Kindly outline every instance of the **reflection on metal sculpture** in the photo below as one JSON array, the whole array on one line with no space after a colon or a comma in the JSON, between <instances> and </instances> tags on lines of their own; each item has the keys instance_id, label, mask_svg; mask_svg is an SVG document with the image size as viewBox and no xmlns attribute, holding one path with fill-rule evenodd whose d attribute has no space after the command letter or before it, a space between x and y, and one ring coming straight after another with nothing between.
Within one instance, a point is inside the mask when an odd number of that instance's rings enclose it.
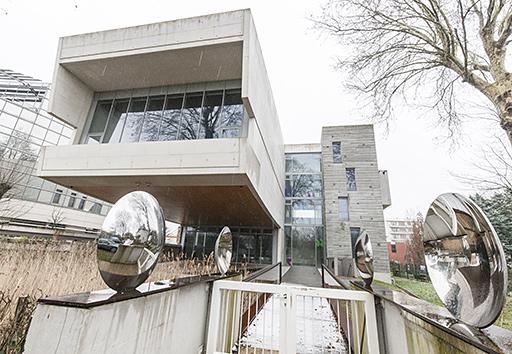
<instances>
[{"instance_id":1,"label":"reflection on metal sculpture","mask_svg":"<svg viewBox=\"0 0 512 354\"><path fill-rule=\"evenodd\" d=\"M221 275L225 275L229 269L231 263L232 253L232 235L229 227L225 226L221 231L216 241L215 246L215 253L214 251L216 265Z\"/></svg>"},{"instance_id":2,"label":"reflection on metal sculpture","mask_svg":"<svg viewBox=\"0 0 512 354\"><path fill-rule=\"evenodd\" d=\"M458 319L467 324L482 328L491 325L499 316L504 305L507 285L507 270L503 249L496 233L485 215L473 201L459 194L453 193L449 193L439 196L431 205L426 215L423 236L426 263L431 281L438 295L448 310Z\"/></svg>"},{"instance_id":3,"label":"reflection on metal sculpture","mask_svg":"<svg viewBox=\"0 0 512 354\"><path fill-rule=\"evenodd\" d=\"M134 289L146 280L156 265L165 240L165 221L162 209L156 199L146 192L136 191L124 196L116 202L104 220L99 238L97 242L97 253L98 265L101 276L109 287L120 292L130 291Z\"/></svg>"},{"instance_id":4,"label":"reflection on metal sculpture","mask_svg":"<svg viewBox=\"0 0 512 354\"><path fill-rule=\"evenodd\" d=\"M356 268L360 276L368 287L373 281L374 270L373 265L373 254L372 247L369 235L366 231L362 231L356 241L355 246L355 260Z\"/></svg>"}]
</instances>

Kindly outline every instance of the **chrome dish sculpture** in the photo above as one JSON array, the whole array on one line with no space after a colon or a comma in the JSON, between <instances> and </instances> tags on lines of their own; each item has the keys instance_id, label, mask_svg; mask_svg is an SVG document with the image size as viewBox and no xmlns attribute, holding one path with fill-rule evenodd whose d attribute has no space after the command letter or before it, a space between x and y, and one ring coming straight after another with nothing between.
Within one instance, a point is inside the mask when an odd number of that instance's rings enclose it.
<instances>
[{"instance_id":1,"label":"chrome dish sculpture","mask_svg":"<svg viewBox=\"0 0 512 354\"><path fill-rule=\"evenodd\" d=\"M229 269L231 263L232 253L232 246L233 244L232 239L232 235L229 227L225 226L221 231L216 241L214 251L214 256L216 265L218 269L222 276L226 274Z\"/></svg>"},{"instance_id":2,"label":"chrome dish sculpture","mask_svg":"<svg viewBox=\"0 0 512 354\"><path fill-rule=\"evenodd\" d=\"M440 299L455 318L469 325L480 328L484 328L492 324L499 316L505 303L507 284L507 269L504 251L496 233L489 221L479 207L471 200L459 194L453 193L439 195L431 205L426 215L423 233L423 240L426 264L431 281Z\"/></svg>"},{"instance_id":3,"label":"chrome dish sculpture","mask_svg":"<svg viewBox=\"0 0 512 354\"><path fill-rule=\"evenodd\" d=\"M137 191L126 194L115 203L103 222L101 232L97 241L97 253L98 267L102 278L109 287L119 292L132 291L146 280L156 265L165 240L165 221L163 211L155 198L147 192Z\"/></svg>"},{"instance_id":4,"label":"chrome dish sculpture","mask_svg":"<svg viewBox=\"0 0 512 354\"><path fill-rule=\"evenodd\" d=\"M372 283L374 274L373 259L373 252L371 243L369 235L366 231L362 231L356 241L355 246L355 263L357 271L365 283L366 286L368 286Z\"/></svg>"}]
</instances>

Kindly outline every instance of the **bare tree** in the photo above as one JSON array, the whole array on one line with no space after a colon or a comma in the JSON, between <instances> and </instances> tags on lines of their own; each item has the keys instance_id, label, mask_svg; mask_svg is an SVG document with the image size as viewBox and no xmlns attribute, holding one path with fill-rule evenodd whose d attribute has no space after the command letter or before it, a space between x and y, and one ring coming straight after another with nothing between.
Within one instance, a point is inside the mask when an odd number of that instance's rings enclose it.
<instances>
[{"instance_id":1,"label":"bare tree","mask_svg":"<svg viewBox=\"0 0 512 354\"><path fill-rule=\"evenodd\" d=\"M51 215L49 219L49 225L52 230L54 230L53 235L54 237L58 237L62 232L62 223L65 219L64 214L62 208L60 208L54 207L52 211Z\"/></svg>"},{"instance_id":2,"label":"bare tree","mask_svg":"<svg viewBox=\"0 0 512 354\"><path fill-rule=\"evenodd\" d=\"M442 122L446 123L452 134L460 123L461 113L457 93L464 93L464 86L474 88L486 97L512 144L512 77L505 64L512 31L512 1L505 0L329 0L320 17L315 20L320 29L337 38L344 44L350 45L347 57L339 62L340 66L349 69L352 79L348 86L367 96L374 105L374 118L386 119L392 116L395 98L420 100L426 106L436 109Z\"/></svg>"},{"instance_id":3,"label":"bare tree","mask_svg":"<svg viewBox=\"0 0 512 354\"><path fill-rule=\"evenodd\" d=\"M14 195L16 186L24 179L25 179L36 160L35 154L30 145L30 139L27 134L19 131L14 131L8 141L0 142L0 199L6 198Z\"/></svg>"},{"instance_id":4,"label":"bare tree","mask_svg":"<svg viewBox=\"0 0 512 354\"><path fill-rule=\"evenodd\" d=\"M413 232L411 236L407 241L407 245L405 259L406 257L406 263L418 267L425 264L423 245L423 217L421 213L418 213L415 218L413 222L412 228Z\"/></svg>"},{"instance_id":5,"label":"bare tree","mask_svg":"<svg viewBox=\"0 0 512 354\"><path fill-rule=\"evenodd\" d=\"M6 218L15 217L23 214L27 212L27 206L22 203L12 203L12 199L18 197L21 191L19 188L21 182L26 181L29 177L30 171L36 160L35 153L31 147L30 139L27 133L17 131L13 131L10 138L6 141L0 141L0 217Z\"/></svg>"},{"instance_id":6,"label":"bare tree","mask_svg":"<svg viewBox=\"0 0 512 354\"><path fill-rule=\"evenodd\" d=\"M470 162L473 167L462 174L452 173L453 176L466 183L472 188L481 192L496 193L507 193L512 196L512 148L501 139L496 138L496 140L482 149L481 156Z\"/></svg>"}]
</instances>

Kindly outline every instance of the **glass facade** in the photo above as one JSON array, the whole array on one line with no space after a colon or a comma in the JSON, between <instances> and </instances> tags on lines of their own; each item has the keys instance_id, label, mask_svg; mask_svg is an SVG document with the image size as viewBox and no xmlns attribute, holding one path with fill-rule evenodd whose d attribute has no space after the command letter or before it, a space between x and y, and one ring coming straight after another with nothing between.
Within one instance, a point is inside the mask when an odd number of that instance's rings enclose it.
<instances>
[{"instance_id":1,"label":"glass facade","mask_svg":"<svg viewBox=\"0 0 512 354\"><path fill-rule=\"evenodd\" d=\"M16 198L45 203L68 208L76 208L96 214L106 215L110 206L102 201L92 198L42 179L36 176L35 164L42 146L49 145L64 145L69 144L73 132L72 128L47 113L46 109L48 101L49 85L30 77L2 69L0 73L0 150L2 163L5 168L13 168L8 165L20 160L24 162L23 177L18 179L16 186L7 193ZM75 200L84 200L81 209Z\"/></svg>"},{"instance_id":2,"label":"glass facade","mask_svg":"<svg viewBox=\"0 0 512 354\"><path fill-rule=\"evenodd\" d=\"M319 265L323 262L325 245L323 213L323 203L321 157L321 152L317 153L300 153L286 154L285 203L285 232L286 254L287 261L292 264Z\"/></svg>"},{"instance_id":3,"label":"glass facade","mask_svg":"<svg viewBox=\"0 0 512 354\"><path fill-rule=\"evenodd\" d=\"M241 89L236 87L231 89L199 90L192 90L179 93L125 97L110 99L101 99L97 101L95 109L85 142L89 144L102 143L130 143L137 142L183 140L222 138L232 138L241 136L244 117L244 110L241 98Z\"/></svg>"},{"instance_id":4,"label":"glass facade","mask_svg":"<svg viewBox=\"0 0 512 354\"><path fill-rule=\"evenodd\" d=\"M238 228L230 227L233 238L233 262L260 264L272 264L272 241L273 237L271 229L253 228ZM208 258L213 253L216 240L222 228L223 227L187 227L184 244L184 253L187 258L204 259Z\"/></svg>"}]
</instances>

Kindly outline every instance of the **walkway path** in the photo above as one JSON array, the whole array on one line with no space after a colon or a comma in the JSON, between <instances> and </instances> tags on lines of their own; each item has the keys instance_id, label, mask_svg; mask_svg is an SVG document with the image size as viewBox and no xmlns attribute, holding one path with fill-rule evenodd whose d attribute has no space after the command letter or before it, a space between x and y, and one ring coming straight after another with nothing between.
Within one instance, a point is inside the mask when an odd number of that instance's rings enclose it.
<instances>
[{"instance_id":1,"label":"walkway path","mask_svg":"<svg viewBox=\"0 0 512 354\"><path fill-rule=\"evenodd\" d=\"M345 342L340 332L335 317L327 300L323 298L304 296L297 296L296 305L296 323L297 353L347 353ZM280 311L281 301L279 296L274 295L266 303L252 322L240 342L240 353L262 353L266 352L277 353L279 347L280 319ZM282 278L283 283L302 285L310 287L322 287L322 280L317 268L310 266L292 266Z\"/></svg>"},{"instance_id":2,"label":"walkway path","mask_svg":"<svg viewBox=\"0 0 512 354\"><path fill-rule=\"evenodd\" d=\"M294 265L286 272L282 279L282 282L294 284L303 285L311 287L322 287L322 279L320 274L317 268L313 266L306 266Z\"/></svg>"}]
</instances>

